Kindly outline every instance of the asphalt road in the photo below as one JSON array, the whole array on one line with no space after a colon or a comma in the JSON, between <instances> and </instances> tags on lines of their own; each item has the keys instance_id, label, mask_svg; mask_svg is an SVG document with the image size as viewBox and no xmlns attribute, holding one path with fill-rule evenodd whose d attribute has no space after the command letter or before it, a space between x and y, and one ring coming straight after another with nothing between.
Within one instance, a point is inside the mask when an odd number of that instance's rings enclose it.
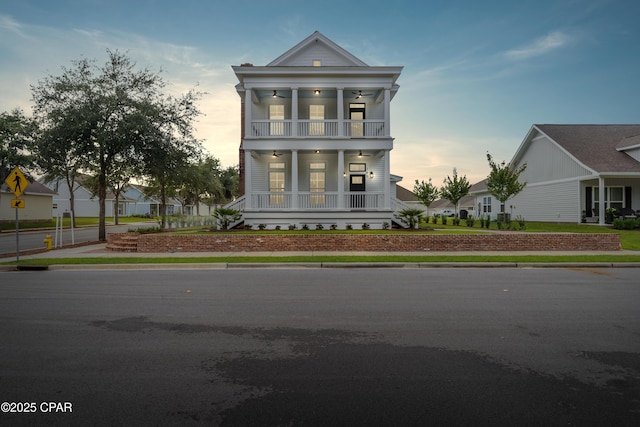
<instances>
[{"instance_id":1,"label":"asphalt road","mask_svg":"<svg viewBox=\"0 0 640 427\"><path fill-rule=\"evenodd\" d=\"M640 426L640 287L636 269L352 269L277 269L0 272L0 399L4 410L35 410L30 413L0 413L1 425L83 425L364 426L482 425L491 426Z\"/></svg>"}]
</instances>

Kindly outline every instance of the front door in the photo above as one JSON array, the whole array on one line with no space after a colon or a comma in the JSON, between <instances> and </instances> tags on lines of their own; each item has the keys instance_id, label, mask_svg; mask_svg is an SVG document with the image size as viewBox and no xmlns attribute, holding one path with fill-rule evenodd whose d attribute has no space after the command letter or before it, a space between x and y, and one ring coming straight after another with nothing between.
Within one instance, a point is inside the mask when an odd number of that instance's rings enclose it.
<instances>
[{"instance_id":1,"label":"front door","mask_svg":"<svg viewBox=\"0 0 640 427\"><path fill-rule=\"evenodd\" d=\"M350 177L350 187L349 189L351 193L350 200L351 204L351 208L357 208L362 209L366 207L365 202L365 195L364 193L366 189L365 180L365 174L351 174ZM358 192L362 192L364 194L354 194Z\"/></svg>"}]
</instances>

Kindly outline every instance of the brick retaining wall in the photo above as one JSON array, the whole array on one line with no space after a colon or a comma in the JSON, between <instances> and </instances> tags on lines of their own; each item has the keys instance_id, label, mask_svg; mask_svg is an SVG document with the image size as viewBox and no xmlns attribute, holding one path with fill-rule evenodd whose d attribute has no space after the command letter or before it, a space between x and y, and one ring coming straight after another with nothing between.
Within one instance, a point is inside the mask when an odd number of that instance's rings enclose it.
<instances>
[{"instance_id":1,"label":"brick retaining wall","mask_svg":"<svg viewBox=\"0 0 640 427\"><path fill-rule=\"evenodd\" d=\"M247 252L270 251L362 251L381 252L462 251L620 251L620 238L618 234L525 233L501 233L469 235L462 234L448 235L417 233L397 233L391 232L387 234L271 234L267 233L253 234L214 233L207 235L190 235L167 233L139 234L137 252ZM109 234L109 242L118 236L116 234Z\"/></svg>"}]
</instances>

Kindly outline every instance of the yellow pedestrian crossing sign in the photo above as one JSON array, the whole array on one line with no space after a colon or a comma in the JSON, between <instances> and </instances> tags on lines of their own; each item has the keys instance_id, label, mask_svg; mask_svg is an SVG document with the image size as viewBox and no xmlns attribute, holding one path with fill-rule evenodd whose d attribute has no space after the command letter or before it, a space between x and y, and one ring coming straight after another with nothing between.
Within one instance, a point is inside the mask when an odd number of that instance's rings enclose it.
<instances>
[{"instance_id":1,"label":"yellow pedestrian crossing sign","mask_svg":"<svg viewBox=\"0 0 640 427\"><path fill-rule=\"evenodd\" d=\"M9 175L5 180L5 182L17 198L25 191L29 183L25 176L22 172L19 167L15 167Z\"/></svg>"},{"instance_id":2,"label":"yellow pedestrian crossing sign","mask_svg":"<svg viewBox=\"0 0 640 427\"><path fill-rule=\"evenodd\" d=\"M14 208L25 208L25 201L21 199L11 199L11 207Z\"/></svg>"}]
</instances>

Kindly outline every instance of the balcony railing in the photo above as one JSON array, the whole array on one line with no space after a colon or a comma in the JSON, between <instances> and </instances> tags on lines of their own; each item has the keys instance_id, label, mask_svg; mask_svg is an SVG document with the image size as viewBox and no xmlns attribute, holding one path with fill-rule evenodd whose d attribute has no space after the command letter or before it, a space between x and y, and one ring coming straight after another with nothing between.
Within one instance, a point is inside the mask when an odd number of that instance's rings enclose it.
<instances>
[{"instance_id":1,"label":"balcony railing","mask_svg":"<svg viewBox=\"0 0 640 427\"><path fill-rule=\"evenodd\" d=\"M301 210L323 210L346 209L361 209L365 210L380 209L384 207L384 193L380 192L344 192L342 207L339 202L340 200L337 192L301 192L297 193L297 207L292 206L292 202L294 195L290 192L260 192L251 194L251 209L268 210L296 209Z\"/></svg>"},{"instance_id":2,"label":"balcony railing","mask_svg":"<svg viewBox=\"0 0 640 427\"><path fill-rule=\"evenodd\" d=\"M313 138L336 137L351 137L356 138L360 137L373 138L387 137L385 124L384 120L373 120L344 120L341 127L339 120L298 120L296 123L291 120L255 120L251 121L250 137L259 138L272 138L295 137ZM295 127L297 135L292 134ZM342 136L339 132L342 127Z\"/></svg>"}]
</instances>

